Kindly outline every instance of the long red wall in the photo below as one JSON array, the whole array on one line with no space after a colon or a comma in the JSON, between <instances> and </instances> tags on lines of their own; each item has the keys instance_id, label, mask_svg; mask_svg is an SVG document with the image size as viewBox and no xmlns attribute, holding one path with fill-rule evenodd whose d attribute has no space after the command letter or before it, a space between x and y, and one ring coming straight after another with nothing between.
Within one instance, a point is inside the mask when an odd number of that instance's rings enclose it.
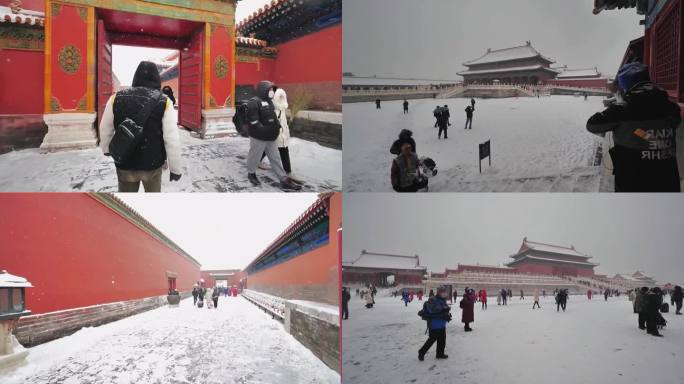
<instances>
[{"instance_id":1,"label":"long red wall","mask_svg":"<svg viewBox=\"0 0 684 384\"><path fill-rule=\"evenodd\" d=\"M258 62L252 62L238 61L236 58L236 86L241 85L249 85L254 86L262 80L269 79L274 79L274 69L276 61L274 59L264 58L257 58Z\"/></svg>"},{"instance_id":2,"label":"long red wall","mask_svg":"<svg viewBox=\"0 0 684 384\"><path fill-rule=\"evenodd\" d=\"M40 313L105 303L162 295L167 293L167 271L177 273L177 290L182 291L191 290L192 284L200 278L200 267L167 246L86 193L66 193L32 194L0 194L0 245L0 269L5 269L13 274L25 277L36 287L27 289L27 308L36 313Z\"/></svg>"},{"instance_id":3,"label":"long red wall","mask_svg":"<svg viewBox=\"0 0 684 384\"><path fill-rule=\"evenodd\" d=\"M274 76L275 82L283 87L291 98L295 90L300 87L311 91L315 96L312 108L316 109L335 110L341 111L341 99L342 95L341 84L342 62L342 23L276 46L278 53Z\"/></svg>"},{"instance_id":4,"label":"long red wall","mask_svg":"<svg viewBox=\"0 0 684 384\"><path fill-rule=\"evenodd\" d=\"M43 114L44 64L44 51L30 51L6 49L0 49L0 63L2 63L2 70L0 70L0 84L2 84L2 91L0 91L0 114Z\"/></svg>"},{"instance_id":5,"label":"long red wall","mask_svg":"<svg viewBox=\"0 0 684 384\"><path fill-rule=\"evenodd\" d=\"M342 201L340 193L335 193L330 197L329 232L329 243L323 246L262 271L247 276L246 288L253 289L280 296L289 299L300 299L317 301L337 305L339 301L338 293L339 275L339 258L337 229L342 225Z\"/></svg>"}]
</instances>

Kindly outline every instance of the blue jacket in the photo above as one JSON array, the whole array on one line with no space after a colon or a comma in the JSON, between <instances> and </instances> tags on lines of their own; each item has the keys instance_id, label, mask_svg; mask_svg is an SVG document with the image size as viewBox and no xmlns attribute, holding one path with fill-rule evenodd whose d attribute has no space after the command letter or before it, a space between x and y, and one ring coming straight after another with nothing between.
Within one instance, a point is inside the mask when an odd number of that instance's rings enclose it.
<instances>
[{"instance_id":1,"label":"blue jacket","mask_svg":"<svg viewBox=\"0 0 684 384\"><path fill-rule=\"evenodd\" d=\"M449 307L444 299L436 295L432 298L427 301L424 305L424 310L426 317L430 317L429 325L431 330L441 329L445 328L447 322L446 317L448 313Z\"/></svg>"}]
</instances>

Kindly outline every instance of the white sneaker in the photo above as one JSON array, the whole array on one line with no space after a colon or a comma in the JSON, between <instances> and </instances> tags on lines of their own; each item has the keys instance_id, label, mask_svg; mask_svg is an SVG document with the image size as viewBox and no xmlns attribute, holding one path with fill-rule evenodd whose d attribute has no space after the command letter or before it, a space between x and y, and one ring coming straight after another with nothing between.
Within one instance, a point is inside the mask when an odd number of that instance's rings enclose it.
<instances>
[{"instance_id":1,"label":"white sneaker","mask_svg":"<svg viewBox=\"0 0 684 384\"><path fill-rule=\"evenodd\" d=\"M258 166L259 169L264 170L269 170L271 169L270 165L264 162L260 162Z\"/></svg>"}]
</instances>

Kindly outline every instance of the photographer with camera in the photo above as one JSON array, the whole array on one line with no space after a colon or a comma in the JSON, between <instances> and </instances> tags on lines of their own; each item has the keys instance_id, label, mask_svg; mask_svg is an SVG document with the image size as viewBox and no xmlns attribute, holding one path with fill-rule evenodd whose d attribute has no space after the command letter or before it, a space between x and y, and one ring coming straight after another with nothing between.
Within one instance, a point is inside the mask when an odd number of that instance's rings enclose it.
<instances>
[{"instance_id":1,"label":"photographer with camera","mask_svg":"<svg viewBox=\"0 0 684 384\"><path fill-rule=\"evenodd\" d=\"M446 344L446 324L451 320L450 307L446 304L447 292L446 287L438 287L437 294L424 303L423 308L419 313L422 319L427 321L427 329L429 332L429 337L420 349L418 353L418 360L423 361L426 353L436 341L437 345L436 359L447 359L449 356L444 353Z\"/></svg>"}]
</instances>

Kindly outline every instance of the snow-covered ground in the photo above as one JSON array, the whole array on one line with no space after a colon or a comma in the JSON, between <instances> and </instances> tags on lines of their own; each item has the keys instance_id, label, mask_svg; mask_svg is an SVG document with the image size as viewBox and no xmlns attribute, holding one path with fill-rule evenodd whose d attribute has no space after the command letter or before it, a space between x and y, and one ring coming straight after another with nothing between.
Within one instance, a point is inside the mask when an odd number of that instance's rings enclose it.
<instances>
[{"instance_id":1,"label":"snow-covered ground","mask_svg":"<svg viewBox=\"0 0 684 384\"><path fill-rule=\"evenodd\" d=\"M344 125L343 147L344 151L344 187L346 191L391 191L390 168L393 157L388 150L402 128L413 130L419 156L428 156L436 161L440 173L430 180L430 191L599 191L600 167L592 165L595 151L600 139L586 131L586 121L594 113L604 109L601 97L590 97L586 102L582 97L566 96L551 96L539 98L477 99L472 130L464 130L465 110L471 99L428 99L410 100L409 115L402 114L402 100L382 102L382 110L376 110L374 103L347 103L343 105ZM438 140L432 112L435 106L449 105L451 115L448 140ZM481 175L478 168L478 144L491 140L492 165L490 169L487 158L483 162Z\"/></svg>"},{"instance_id":2,"label":"snow-covered ground","mask_svg":"<svg viewBox=\"0 0 684 384\"><path fill-rule=\"evenodd\" d=\"M436 345L432 346L422 363L417 358L417 352L427 338L425 324L417 315L423 304L416 299L405 308L399 298L377 297L375 307L367 310L359 297L352 295L349 320L343 321L343 383L453 383L562 384L593 383L640 384L644 383L681 384L684 380L684 316L675 316L673 311L662 315L669 321L662 338L653 337L637 328L637 319L627 298L623 296L604 301L602 296L589 301L583 296L571 296L566 312L557 312L552 298L541 299L542 309L531 309L533 303L528 295L524 301L514 297L507 306L496 306L496 299L489 298L489 309L483 312L476 303L473 332L465 333L460 319L461 311L456 303L452 308L453 320L447 325L446 360L435 360Z\"/></svg>"},{"instance_id":3,"label":"snow-covered ground","mask_svg":"<svg viewBox=\"0 0 684 384\"><path fill-rule=\"evenodd\" d=\"M195 308L191 298L183 300L178 308L163 307L97 327L83 329L72 335L31 348L27 364L0 377L2 384L51 383L69 384L84 383L122 384L215 383L340 383L340 377L284 330L281 324L242 297L232 298L220 297L217 309Z\"/></svg>"},{"instance_id":4,"label":"snow-covered ground","mask_svg":"<svg viewBox=\"0 0 684 384\"><path fill-rule=\"evenodd\" d=\"M99 148L83 150L41 154L38 149L27 149L0 155L0 191L22 192L27 191L80 191L117 192L116 170L112 159L103 155ZM231 137L204 140L193 137L185 130L181 130L183 169L181 181L170 183L168 170L162 175L162 192L202 192L279 191L274 173L270 170L256 170L263 186L253 187L247 179L246 159L249 148L249 138ZM328 148L313 142L292 138L289 143L293 172L305 182L304 191L319 191L340 190L342 179L342 151Z\"/></svg>"}]
</instances>

